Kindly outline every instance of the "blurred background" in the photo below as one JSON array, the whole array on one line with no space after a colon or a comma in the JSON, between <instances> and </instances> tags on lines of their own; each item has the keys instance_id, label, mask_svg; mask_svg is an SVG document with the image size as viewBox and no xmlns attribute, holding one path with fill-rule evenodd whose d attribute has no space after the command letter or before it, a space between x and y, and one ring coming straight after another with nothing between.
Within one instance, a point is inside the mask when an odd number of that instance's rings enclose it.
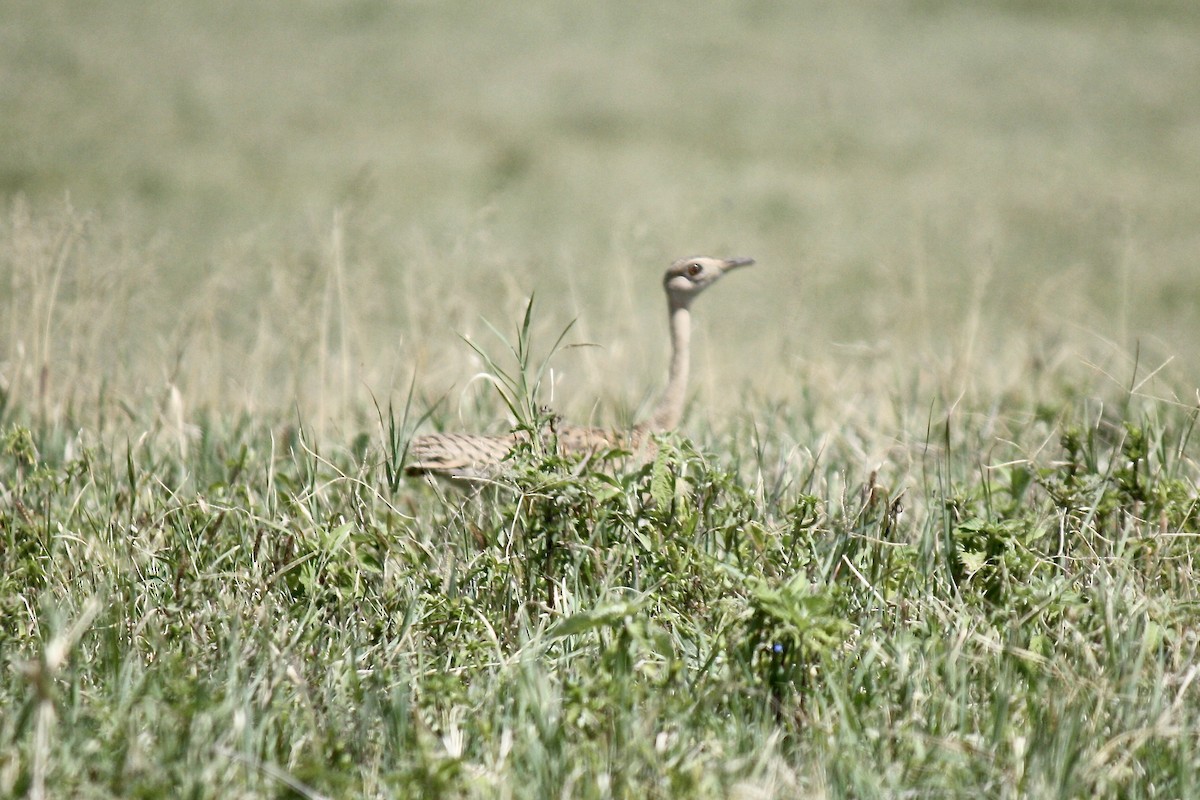
<instances>
[{"instance_id":1,"label":"blurred background","mask_svg":"<svg viewBox=\"0 0 1200 800\"><path fill-rule=\"evenodd\" d=\"M787 404L817 385L847 404L874 391L901 396L925 379L947 396L973 389L998 396L1059 372L1127 385L1163 365L1184 403L1195 386L1200 318L1200 5L1188 0L723 2L478 4L446 0L295 0L84 3L65 0L8 0L0 8L0 274L7 291L0 374L7 398L61 413L107 397L131 407L173 391L190 409L300 412L334 422L415 385L420 404L438 401L468 424L487 389L469 381L481 364L459 335L502 353L484 319L511 337L532 292L540 340L548 345L574 319L568 343L597 343L555 355L553 402L576 419L610 423L634 417L659 387L667 353L660 273L678 255L754 255L760 266L731 277L697 304L699 398L716 413L753 397Z\"/></svg>"}]
</instances>

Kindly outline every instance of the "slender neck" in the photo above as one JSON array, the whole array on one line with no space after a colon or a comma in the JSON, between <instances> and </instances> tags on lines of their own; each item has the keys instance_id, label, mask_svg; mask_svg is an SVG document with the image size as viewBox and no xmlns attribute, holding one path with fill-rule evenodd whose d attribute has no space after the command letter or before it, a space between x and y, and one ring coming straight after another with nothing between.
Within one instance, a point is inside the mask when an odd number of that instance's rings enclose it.
<instances>
[{"instance_id":1,"label":"slender neck","mask_svg":"<svg viewBox=\"0 0 1200 800\"><path fill-rule=\"evenodd\" d=\"M682 417L686 396L689 368L690 312L686 305L670 303L670 314L671 358L667 385L648 427L653 433L671 430L677 427Z\"/></svg>"}]
</instances>

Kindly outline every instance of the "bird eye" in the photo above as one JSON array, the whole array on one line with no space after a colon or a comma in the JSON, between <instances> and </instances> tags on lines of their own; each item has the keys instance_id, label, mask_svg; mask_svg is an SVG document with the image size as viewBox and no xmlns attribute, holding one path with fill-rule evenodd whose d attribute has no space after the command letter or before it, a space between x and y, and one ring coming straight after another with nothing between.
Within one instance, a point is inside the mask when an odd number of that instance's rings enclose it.
<instances>
[{"instance_id":1,"label":"bird eye","mask_svg":"<svg viewBox=\"0 0 1200 800\"><path fill-rule=\"evenodd\" d=\"M699 263L694 262L687 265L686 270L688 277L695 277L701 273L703 268Z\"/></svg>"}]
</instances>

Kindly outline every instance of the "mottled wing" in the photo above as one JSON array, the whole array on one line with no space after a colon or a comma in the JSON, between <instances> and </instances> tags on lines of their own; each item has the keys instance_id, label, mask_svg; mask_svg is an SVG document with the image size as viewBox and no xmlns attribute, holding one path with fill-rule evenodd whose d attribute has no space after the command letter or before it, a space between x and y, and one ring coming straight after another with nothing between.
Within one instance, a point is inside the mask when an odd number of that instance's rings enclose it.
<instances>
[{"instance_id":1,"label":"mottled wing","mask_svg":"<svg viewBox=\"0 0 1200 800\"><path fill-rule=\"evenodd\" d=\"M493 436L465 434L440 433L421 436L413 439L409 448L409 460L405 469L408 474L435 473L464 478L480 478L494 473L497 466L511 450L516 441L513 435Z\"/></svg>"},{"instance_id":2,"label":"mottled wing","mask_svg":"<svg viewBox=\"0 0 1200 800\"><path fill-rule=\"evenodd\" d=\"M604 429L565 425L560 427L556 431L559 450L566 453L590 455L598 451L610 449L614 447L619 443L621 438Z\"/></svg>"}]
</instances>

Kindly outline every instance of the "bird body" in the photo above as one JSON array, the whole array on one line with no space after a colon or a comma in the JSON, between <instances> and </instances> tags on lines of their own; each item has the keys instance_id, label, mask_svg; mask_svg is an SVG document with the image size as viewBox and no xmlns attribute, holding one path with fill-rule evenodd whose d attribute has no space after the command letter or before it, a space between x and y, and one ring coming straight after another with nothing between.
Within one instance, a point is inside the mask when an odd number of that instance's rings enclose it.
<instances>
[{"instance_id":1,"label":"bird body","mask_svg":"<svg viewBox=\"0 0 1200 800\"><path fill-rule=\"evenodd\" d=\"M560 452L589 455L606 450L619 449L635 453L648 453L652 447L651 435L675 429L681 420L685 404L690 365L691 302L702 292L731 270L755 263L751 258L722 259L699 256L676 260L666 272L663 282L668 301L671 353L667 384L652 416L628 432L556 423L545 439L548 446L553 440ZM460 479L480 479L495 473L500 463L526 433L516 432L504 435L483 435L452 433L437 433L416 437L410 442L408 474L432 473Z\"/></svg>"}]
</instances>

